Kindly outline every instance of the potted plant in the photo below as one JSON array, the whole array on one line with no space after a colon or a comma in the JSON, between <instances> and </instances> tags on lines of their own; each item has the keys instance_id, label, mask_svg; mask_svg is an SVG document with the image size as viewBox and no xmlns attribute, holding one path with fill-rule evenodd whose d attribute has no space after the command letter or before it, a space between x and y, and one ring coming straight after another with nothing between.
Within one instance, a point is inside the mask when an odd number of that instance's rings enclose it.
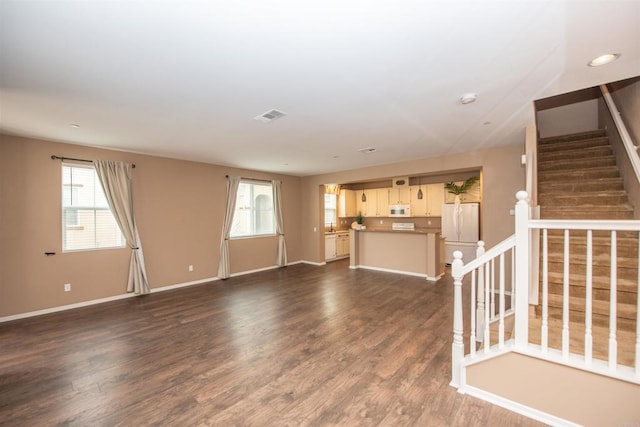
<instances>
[{"instance_id":1,"label":"potted plant","mask_svg":"<svg viewBox=\"0 0 640 427\"><path fill-rule=\"evenodd\" d=\"M450 194L454 194L456 196L455 203L460 203L460 196L467 193L474 185L478 182L479 178L474 176L469 178L459 185L455 184L453 181L444 184L445 188Z\"/></svg>"},{"instance_id":2,"label":"potted plant","mask_svg":"<svg viewBox=\"0 0 640 427\"><path fill-rule=\"evenodd\" d=\"M363 224L364 218L360 210L355 218L357 225L357 229L361 229Z\"/></svg>"}]
</instances>

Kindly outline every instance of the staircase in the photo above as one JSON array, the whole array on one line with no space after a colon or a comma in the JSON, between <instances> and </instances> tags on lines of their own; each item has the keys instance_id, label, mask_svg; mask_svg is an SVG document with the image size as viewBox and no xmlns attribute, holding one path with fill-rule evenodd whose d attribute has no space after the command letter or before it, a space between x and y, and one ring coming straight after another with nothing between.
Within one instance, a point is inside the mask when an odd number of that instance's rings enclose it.
<instances>
[{"instance_id":1,"label":"staircase","mask_svg":"<svg viewBox=\"0 0 640 427\"><path fill-rule=\"evenodd\" d=\"M627 197L611 146L604 130L587 132L541 139L538 143L538 198L542 219L615 220L634 219L633 207L629 205ZM638 232L617 232L617 328L622 331L635 331L638 269ZM607 232L593 231L593 325L603 327L605 338L609 320L610 269L611 261L611 235ZM570 238L570 282L569 293L570 297L569 316L571 322L584 323L587 237L585 231L572 231ZM562 319L563 267L563 253L564 237L561 230L550 230L548 239L549 263L549 317L557 319Z\"/></svg>"}]
</instances>

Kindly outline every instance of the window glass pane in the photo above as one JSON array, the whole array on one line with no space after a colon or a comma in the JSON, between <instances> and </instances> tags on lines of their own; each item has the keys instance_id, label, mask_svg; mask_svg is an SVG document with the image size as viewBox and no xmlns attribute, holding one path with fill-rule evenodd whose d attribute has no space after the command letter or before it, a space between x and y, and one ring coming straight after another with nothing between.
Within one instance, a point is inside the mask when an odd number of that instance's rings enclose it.
<instances>
[{"instance_id":1,"label":"window glass pane","mask_svg":"<svg viewBox=\"0 0 640 427\"><path fill-rule=\"evenodd\" d=\"M125 240L109 208L103 191L94 168L90 167L63 165L62 206L63 250L68 251L120 247L124 247Z\"/></svg>"},{"instance_id":2,"label":"window glass pane","mask_svg":"<svg viewBox=\"0 0 640 427\"><path fill-rule=\"evenodd\" d=\"M334 194L324 194L325 204L325 209L324 220L325 226L336 225L337 217L337 196Z\"/></svg>"},{"instance_id":3,"label":"window glass pane","mask_svg":"<svg viewBox=\"0 0 640 427\"><path fill-rule=\"evenodd\" d=\"M275 234L274 210L273 191L271 183L259 183L243 181L239 184L233 221L230 233L230 237L243 237L259 235L268 235Z\"/></svg>"}]
</instances>

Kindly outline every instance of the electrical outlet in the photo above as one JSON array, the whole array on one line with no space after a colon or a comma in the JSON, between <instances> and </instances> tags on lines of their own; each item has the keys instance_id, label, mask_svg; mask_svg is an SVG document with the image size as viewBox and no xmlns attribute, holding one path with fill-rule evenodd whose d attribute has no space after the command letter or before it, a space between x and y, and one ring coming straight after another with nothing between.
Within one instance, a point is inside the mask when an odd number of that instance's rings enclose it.
<instances>
[{"instance_id":1,"label":"electrical outlet","mask_svg":"<svg viewBox=\"0 0 640 427\"><path fill-rule=\"evenodd\" d=\"M428 220L428 225L431 225L432 224L431 220Z\"/></svg>"},{"instance_id":2,"label":"electrical outlet","mask_svg":"<svg viewBox=\"0 0 640 427\"><path fill-rule=\"evenodd\" d=\"M380 225L383 225L383 220L380 220Z\"/></svg>"},{"instance_id":3,"label":"electrical outlet","mask_svg":"<svg viewBox=\"0 0 640 427\"><path fill-rule=\"evenodd\" d=\"M66 292L70 292L71 290L71 285L70 283L66 283L65 285L64 283L64 291Z\"/></svg>"},{"instance_id":4,"label":"electrical outlet","mask_svg":"<svg viewBox=\"0 0 640 427\"><path fill-rule=\"evenodd\" d=\"M194 269L193 265L189 265L188 267L188 271L191 272L195 271L194 270Z\"/></svg>"},{"instance_id":5,"label":"electrical outlet","mask_svg":"<svg viewBox=\"0 0 640 427\"><path fill-rule=\"evenodd\" d=\"M313 231L314 233L317 232L317 227L313 227Z\"/></svg>"}]
</instances>

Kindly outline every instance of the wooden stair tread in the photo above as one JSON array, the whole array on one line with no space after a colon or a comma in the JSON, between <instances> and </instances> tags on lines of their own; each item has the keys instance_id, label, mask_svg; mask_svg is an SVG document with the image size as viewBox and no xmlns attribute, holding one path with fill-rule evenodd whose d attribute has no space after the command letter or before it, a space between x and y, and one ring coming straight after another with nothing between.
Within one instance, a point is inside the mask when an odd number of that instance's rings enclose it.
<instances>
[{"instance_id":1,"label":"wooden stair tread","mask_svg":"<svg viewBox=\"0 0 640 427\"><path fill-rule=\"evenodd\" d=\"M637 292L638 283L635 280L623 278L617 278L616 284L618 291ZM610 282L609 277L593 276L592 279L592 287L599 289L610 289ZM574 274L570 272L569 277L569 286L577 286L584 287L586 282L585 276L581 274ZM548 278L549 282L560 284L564 283L564 273L559 272L548 271ZM540 280L542 280L542 273L540 276Z\"/></svg>"},{"instance_id":2,"label":"wooden stair tread","mask_svg":"<svg viewBox=\"0 0 640 427\"><path fill-rule=\"evenodd\" d=\"M595 130L587 131L555 136L540 138L538 142L541 145L552 143L578 140L582 140L596 138L607 138L606 130L602 129L597 129Z\"/></svg>"}]
</instances>

